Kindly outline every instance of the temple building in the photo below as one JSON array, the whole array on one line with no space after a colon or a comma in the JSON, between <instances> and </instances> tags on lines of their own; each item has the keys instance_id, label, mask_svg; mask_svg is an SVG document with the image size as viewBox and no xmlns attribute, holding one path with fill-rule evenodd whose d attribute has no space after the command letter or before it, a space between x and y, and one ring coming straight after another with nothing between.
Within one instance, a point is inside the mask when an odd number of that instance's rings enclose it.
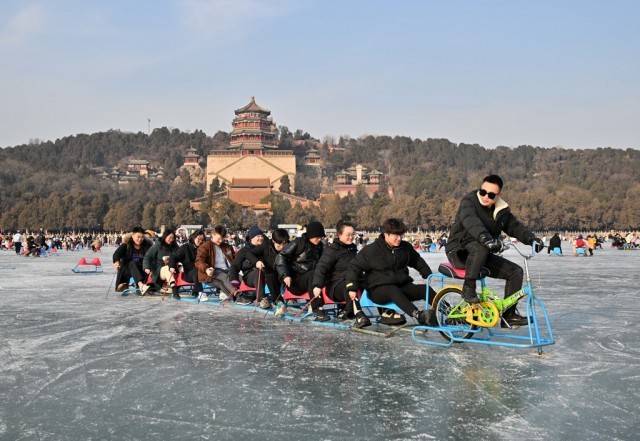
<instances>
[{"instance_id":1,"label":"temple building","mask_svg":"<svg viewBox=\"0 0 640 441\"><path fill-rule=\"evenodd\" d=\"M319 155L319 151L316 149L312 148L308 150L304 160L305 165L310 166L319 167L322 165L321 162L321 156Z\"/></svg>"},{"instance_id":2,"label":"temple building","mask_svg":"<svg viewBox=\"0 0 640 441\"><path fill-rule=\"evenodd\" d=\"M139 174L141 176L146 176L149 171L149 161L145 160L132 159L127 162L127 173Z\"/></svg>"},{"instance_id":3,"label":"temple building","mask_svg":"<svg viewBox=\"0 0 640 441\"><path fill-rule=\"evenodd\" d=\"M279 150L277 144L277 130L271 116L271 111L256 104L253 96L250 103L242 108L235 110L235 117L232 124L233 129L230 135L230 146L224 150L211 150L207 157L206 189L209 188L214 179L229 187L235 179L266 179L273 190L278 190L283 177L288 175L292 192L294 186L296 171L296 161L294 153L288 150Z\"/></svg>"},{"instance_id":4,"label":"temple building","mask_svg":"<svg viewBox=\"0 0 640 441\"><path fill-rule=\"evenodd\" d=\"M352 167L347 170L342 170L336 173L336 182L334 186L335 193L341 197L345 197L350 193L354 195L357 185L363 185L368 195L371 196L380 189L380 184L384 178L384 174L376 170L367 173L367 168L362 166L361 164L358 164L354 167Z\"/></svg>"},{"instance_id":5,"label":"temple building","mask_svg":"<svg viewBox=\"0 0 640 441\"><path fill-rule=\"evenodd\" d=\"M232 182L227 188L227 198L241 205L245 208L251 208L257 212L261 212L270 208L270 204L259 202L264 198L271 195L272 191L269 179L265 178L233 178Z\"/></svg>"},{"instance_id":6,"label":"temple building","mask_svg":"<svg viewBox=\"0 0 640 441\"><path fill-rule=\"evenodd\" d=\"M183 165L194 166L198 166L198 163L200 158L197 152L197 149L193 148L194 147L189 147L185 152L183 155L184 162Z\"/></svg>"}]
</instances>

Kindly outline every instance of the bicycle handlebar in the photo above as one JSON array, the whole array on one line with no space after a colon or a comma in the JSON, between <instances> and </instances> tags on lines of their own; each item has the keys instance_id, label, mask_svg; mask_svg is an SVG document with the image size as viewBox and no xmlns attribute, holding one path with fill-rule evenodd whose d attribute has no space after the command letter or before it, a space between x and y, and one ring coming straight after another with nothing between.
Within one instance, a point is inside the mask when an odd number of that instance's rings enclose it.
<instances>
[{"instance_id":1,"label":"bicycle handlebar","mask_svg":"<svg viewBox=\"0 0 640 441\"><path fill-rule=\"evenodd\" d=\"M530 254L526 254L520 250L520 249L515 243L509 242L504 242L503 245L504 250L506 250L510 248L514 248L518 253L522 257L526 259L532 258L536 253L534 244L531 245L531 252Z\"/></svg>"}]
</instances>

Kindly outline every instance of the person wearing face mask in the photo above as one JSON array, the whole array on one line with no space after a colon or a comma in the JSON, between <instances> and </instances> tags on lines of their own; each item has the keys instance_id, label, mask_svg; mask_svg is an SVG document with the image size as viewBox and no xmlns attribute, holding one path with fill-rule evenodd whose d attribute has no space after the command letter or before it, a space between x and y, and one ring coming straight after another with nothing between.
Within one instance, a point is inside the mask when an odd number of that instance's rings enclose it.
<instances>
[{"instance_id":1,"label":"person wearing face mask","mask_svg":"<svg viewBox=\"0 0 640 441\"><path fill-rule=\"evenodd\" d=\"M145 238L145 231L140 227L135 227L130 235L125 236L121 245L115 251L113 255L113 262L114 268L117 272L116 283L116 291L121 292L127 289L130 278L133 278L143 296L147 289L143 291L145 280L147 276L143 269L143 263L144 257L148 250L152 247L153 243Z\"/></svg>"},{"instance_id":2,"label":"person wearing face mask","mask_svg":"<svg viewBox=\"0 0 640 441\"><path fill-rule=\"evenodd\" d=\"M276 257L275 264L279 277L292 294L299 295L309 293L312 297L310 304L314 317L314 321L323 322L331 319L322 308L323 303L322 296L313 296L313 276L316 265L325 249L322 240L325 236L324 228L319 221L308 222L305 233L285 245Z\"/></svg>"},{"instance_id":3,"label":"person wearing face mask","mask_svg":"<svg viewBox=\"0 0 640 441\"><path fill-rule=\"evenodd\" d=\"M432 272L430 267L410 243L401 239L407 230L402 220L391 218L384 221L382 227L383 231L377 239L362 249L351 262L348 269L346 287L349 292L356 291L360 284L360 280L364 275L364 286L373 301L379 304L393 302L404 312L421 324L433 324L433 310L419 310L413 302L425 299L426 284L415 284L413 279L409 274L409 268L415 268L425 280ZM429 304L435 295L433 289L429 287ZM402 322L381 322L385 324L401 324L406 321L402 316Z\"/></svg>"},{"instance_id":4,"label":"person wearing face mask","mask_svg":"<svg viewBox=\"0 0 640 441\"><path fill-rule=\"evenodd\" d=\"M517 239L526 245L534 245L537 253L543 249L543 243L512 214L507 203L500 197L504 182L498 175L489 175L483 179L480 189L469 192L462 199L451 230L448 243L445 248L448 260L456 268L465 270L465 277L462 290L462 298L469 303L479 303L480 300L476 293L476 282L483 267L489 270L490 277L506 280L505 298L522 288L523 278L523 269L518 265L496 254L502 252L503 246L500 236L502 232ZM523 326L528 324L527 318L518 314L515 304L503 312L503 327Z\"/></svg>"}]
</instances>

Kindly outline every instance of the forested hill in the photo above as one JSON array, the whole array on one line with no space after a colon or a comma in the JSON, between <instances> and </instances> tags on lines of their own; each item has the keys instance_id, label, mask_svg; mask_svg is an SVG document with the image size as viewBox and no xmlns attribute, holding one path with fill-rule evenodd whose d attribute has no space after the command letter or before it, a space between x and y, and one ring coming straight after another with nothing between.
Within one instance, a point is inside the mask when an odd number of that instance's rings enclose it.
<instances>
[{"instance_id":1,"label":"forested hill","mask_svg":"<svg viewBox=\"0 0 640 441\"><path fill-rule=\"evenodd\" d=\"M576 150L530 147L486 149L478 145L454 144L445 139L412 139L407 137L367 136L358 139L341 138L338 145L345 149L331 154L324 148L320 152L327 165L322 179L312 168L301 167L296 183L297 194L311 198L330 191L335 172L359 163L387 174L394 191L392 201L379 193L373 199L357 194L329 207L324 203L321 210L304 214L292 212L291 217L316 217L330 225L337 216L350 217L364 227L375 227L382 217L391 215L402 216L411 227L444 228L451 223L460 196L478 186L483 176L492 173L500 174L505 180L504 196L514 212L526 222L538 229L636 229L640 224L640 151L612 149ZM189 174L179 170L185 148L194 147L203 158L210 149L223 147L228 141L228 134L219 132L211 138L201 131L189 133L164 128L154 130L151 135L116 131L66 137L52 142L38 142L0 150L0 228L114 228L125 224L148 222L144 227L153 228L173 221L198 220L188 209L187 200L204 195L203 184L192 182ZM99 168L109 171L114 165L124 170L127 159L144 159L163 170L165 179L142 181L121 185L98 177ZM294 149L299 157L304 156L305 147L294 147L293 140L309 139L309 135L298 130L294 134L280 126L280 148ZM285 219L288 213L279 212L278 216ZM256 221L248 217L243 222Z\"/></svg>"}]
</instances>

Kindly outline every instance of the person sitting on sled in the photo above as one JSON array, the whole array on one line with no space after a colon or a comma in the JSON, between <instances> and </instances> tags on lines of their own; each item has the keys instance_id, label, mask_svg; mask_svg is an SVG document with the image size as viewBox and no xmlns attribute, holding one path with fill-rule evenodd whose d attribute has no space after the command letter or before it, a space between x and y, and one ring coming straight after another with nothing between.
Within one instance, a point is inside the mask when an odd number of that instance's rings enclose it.
<instances>
[{"instance_id":1,"label":"person sitting on sled","mask_svg":"<svg viewBox=\"0 0 640 441\"><path fill-rule=\"evenodd\" d=\"M315 269L313 279L313 295L321 296L322 288L326 288L327 296L337 302L345 302L345 307L338 315L338 319L356 318L354 327L361 328L371 325L370 321L361 309L357 296L357 290L348 291L346 287L347 271L351 262L356 256L358 252L357 246L354 242L355 232L354 223L339 221L336 230L336 237L330 245L326 246Z\"/></svg>"},{"instance_id":2,"label":"person sitting on sled","mask_svg":"<svg viewBox=\"0 0 640 441\"><path fill-rule=\"evenodd\" d=\"M160 238L146 253L143 262L143 268L146 274L151 277L151 283L154 287L161 288L164 283L167 283L170 288L175 288L175 279L173 274L170 270L169 262L172 255L177 251L178 247L175 240L175 232L171 229L166 229ZM144 285L143 289L148 290L150 285ZM173 297L179 299L179 295Z\"/></svg>"},{"instance_id":3,"label":"person sitting on sled","mask_svg":"<svg viewBox=\"0 0 640 441\"><path fill-rule=\"evenodd\" d=\"M490 175L483 179L480 189L469 192L462 199L450 232L449 240L445 248L448 260L456 268L465 270L465 277L462 290L462 298L469 303L479 303L480 299L476 293L476 282L483 267L489 270L490 277L506 280L505 291L505 298L522 288L523 278L523 269L515 263L495 254L502 251L503 244L499 237L503 231L526 245L535 245L536 252L540 252L544 247L542 241L524 226L511 212L507 203L500 197L504 182L498 175ZM515 304L503 312L502 327L520 326L527 325L528 319L517 313Z\"/></svg>"},{"instance_id":4,"label":"person sitting on sled","mask_svg":"<svg viewBox=\"0 0 640 441\"><path fill-rule=\"evenodd\" d=\"M116 291L121 292L127 289L130 278L133 278L135 283L142 294L146 293L146 290L142 293L146 275L143 269L143 260L146 253L152 246L151 241L146 240L144 236L144 230L140 227L134 227L131 234L125 236L121 245L115 251L113 255L113 263L114 267L117 271L116 284Z\"/></svg>"},{"instance_id":5,"label":"person sitting on sled","mask_svg":"<svg viewBox=\"0 0 640 441\"><path fill-rule=\"evenodd\" d=\"M248 291L241 293L237 300L237 304L247 305L256 300L257 291L260 287L260 298L258 300L262 309L270 309L270 304L264 293L264 275L262 271L264 264L258 264L258 260L251 251L264 243L265 237L262 230L255 224L248 231L244 245L238 251L232 263L229 273L229 277L233 286L237 288L240 286L240 272L242 272L242 279L248 287L256 288L256 290Z\"/></svg>"},{"instance_id":6,"label":"person sitting on sled","mask_svg":"<svg viewBox=\"0 0 640 441\"><path fill-rule=\"evenodd\" d=\"M231 285L229 277L229 271L235 255L233 247L225 241L227 234L227 229L223 225L219 224L214 226L211 240L199 246L196 257L195 265L198 270L198 278L200 282L209 283L223 291L224 295L235 298L237 289ZM206 296L203 294L199 300L207 300Z\"/></svg>"},{"instance_id":7,"label":"person sitting on sled","mask_svg":"<svg viewBox=\"0 0 640 441\"><path fill-rule=\"evenodd\" d=\"M321 239L325 236L324 226L316 220L308 223L305 233L286 244L276 257L275 264L279 277L292 294L299 295L309 293L312 297L310 305L314 314L314 321L324 322L330 319L321 307L323 303L322 296L313 296L313 275L316 265L325 249Z\"/></svg>"},{"instance_id":8,"label":"person sitting on sled","mask_svg":"<svg viewBox=\"0 0 640 441\"><path fill-rule=\"evenodd\" d=\"M277 229L273 231L270 240L264 237L258 227L252 227L248 232L249 245L239 251L234 260L230 274L233 286L240 286L237 267L242 268L244 281L247 286L254 287L259 286L260 307L264 309L270 309L272 304L276 303L281 296L281 283L275 268L275 260L279 252L289 241L289 236L287 231L283 229ZM268 288L269 294L265 295L265 284ZM258 274L261 278L258 283Z\"/></svg>"},{"instance_id":9,"label":"person sitting on sled","mask_svg":"<svg viewBox=\"0 0 640 441\"><path fill-rule=\"evenodd\" d=\"M170 270L174 275L179 272L179 264L182 264L183 279L186 282L194 284L193 292L194 296L203 293L203 289L202 285L198 279L198 271L195 266L195 262L198 248L205 241L206 237L204 231L200 229L193 232L189 237L188 241L179 247L175 253L170 256L169 263ZM173 285L172 290L173 297L179 299L179 288Z\"/></svg>"},{"instance_id":10,"label":"person sitting on sled","mask_svg":"<svg viewBox=\"0 0 640 441\"><path fill-rule=\"evenodd\" d=\"M407 229L401 219L391 218L384 221L381 234L374 242L364 247L352 261L348 268L346 285L350 295L359 288L361 278L364 273L364 287L373 301L380 304L393 302L403 311L421 324L432 324L432 310L420 310L412 303L419 300L425 300L426 284L415 284L413 279L409 274L409 267L416 269L425 280L432 272L429 266L409 242L401 240ZM390 324L403 324L407 321L403 316L397 317L387 315L381 323ZM430 303L435 295L433 289L429 287L428 303Z\"/></svg>"}]
</instances>

